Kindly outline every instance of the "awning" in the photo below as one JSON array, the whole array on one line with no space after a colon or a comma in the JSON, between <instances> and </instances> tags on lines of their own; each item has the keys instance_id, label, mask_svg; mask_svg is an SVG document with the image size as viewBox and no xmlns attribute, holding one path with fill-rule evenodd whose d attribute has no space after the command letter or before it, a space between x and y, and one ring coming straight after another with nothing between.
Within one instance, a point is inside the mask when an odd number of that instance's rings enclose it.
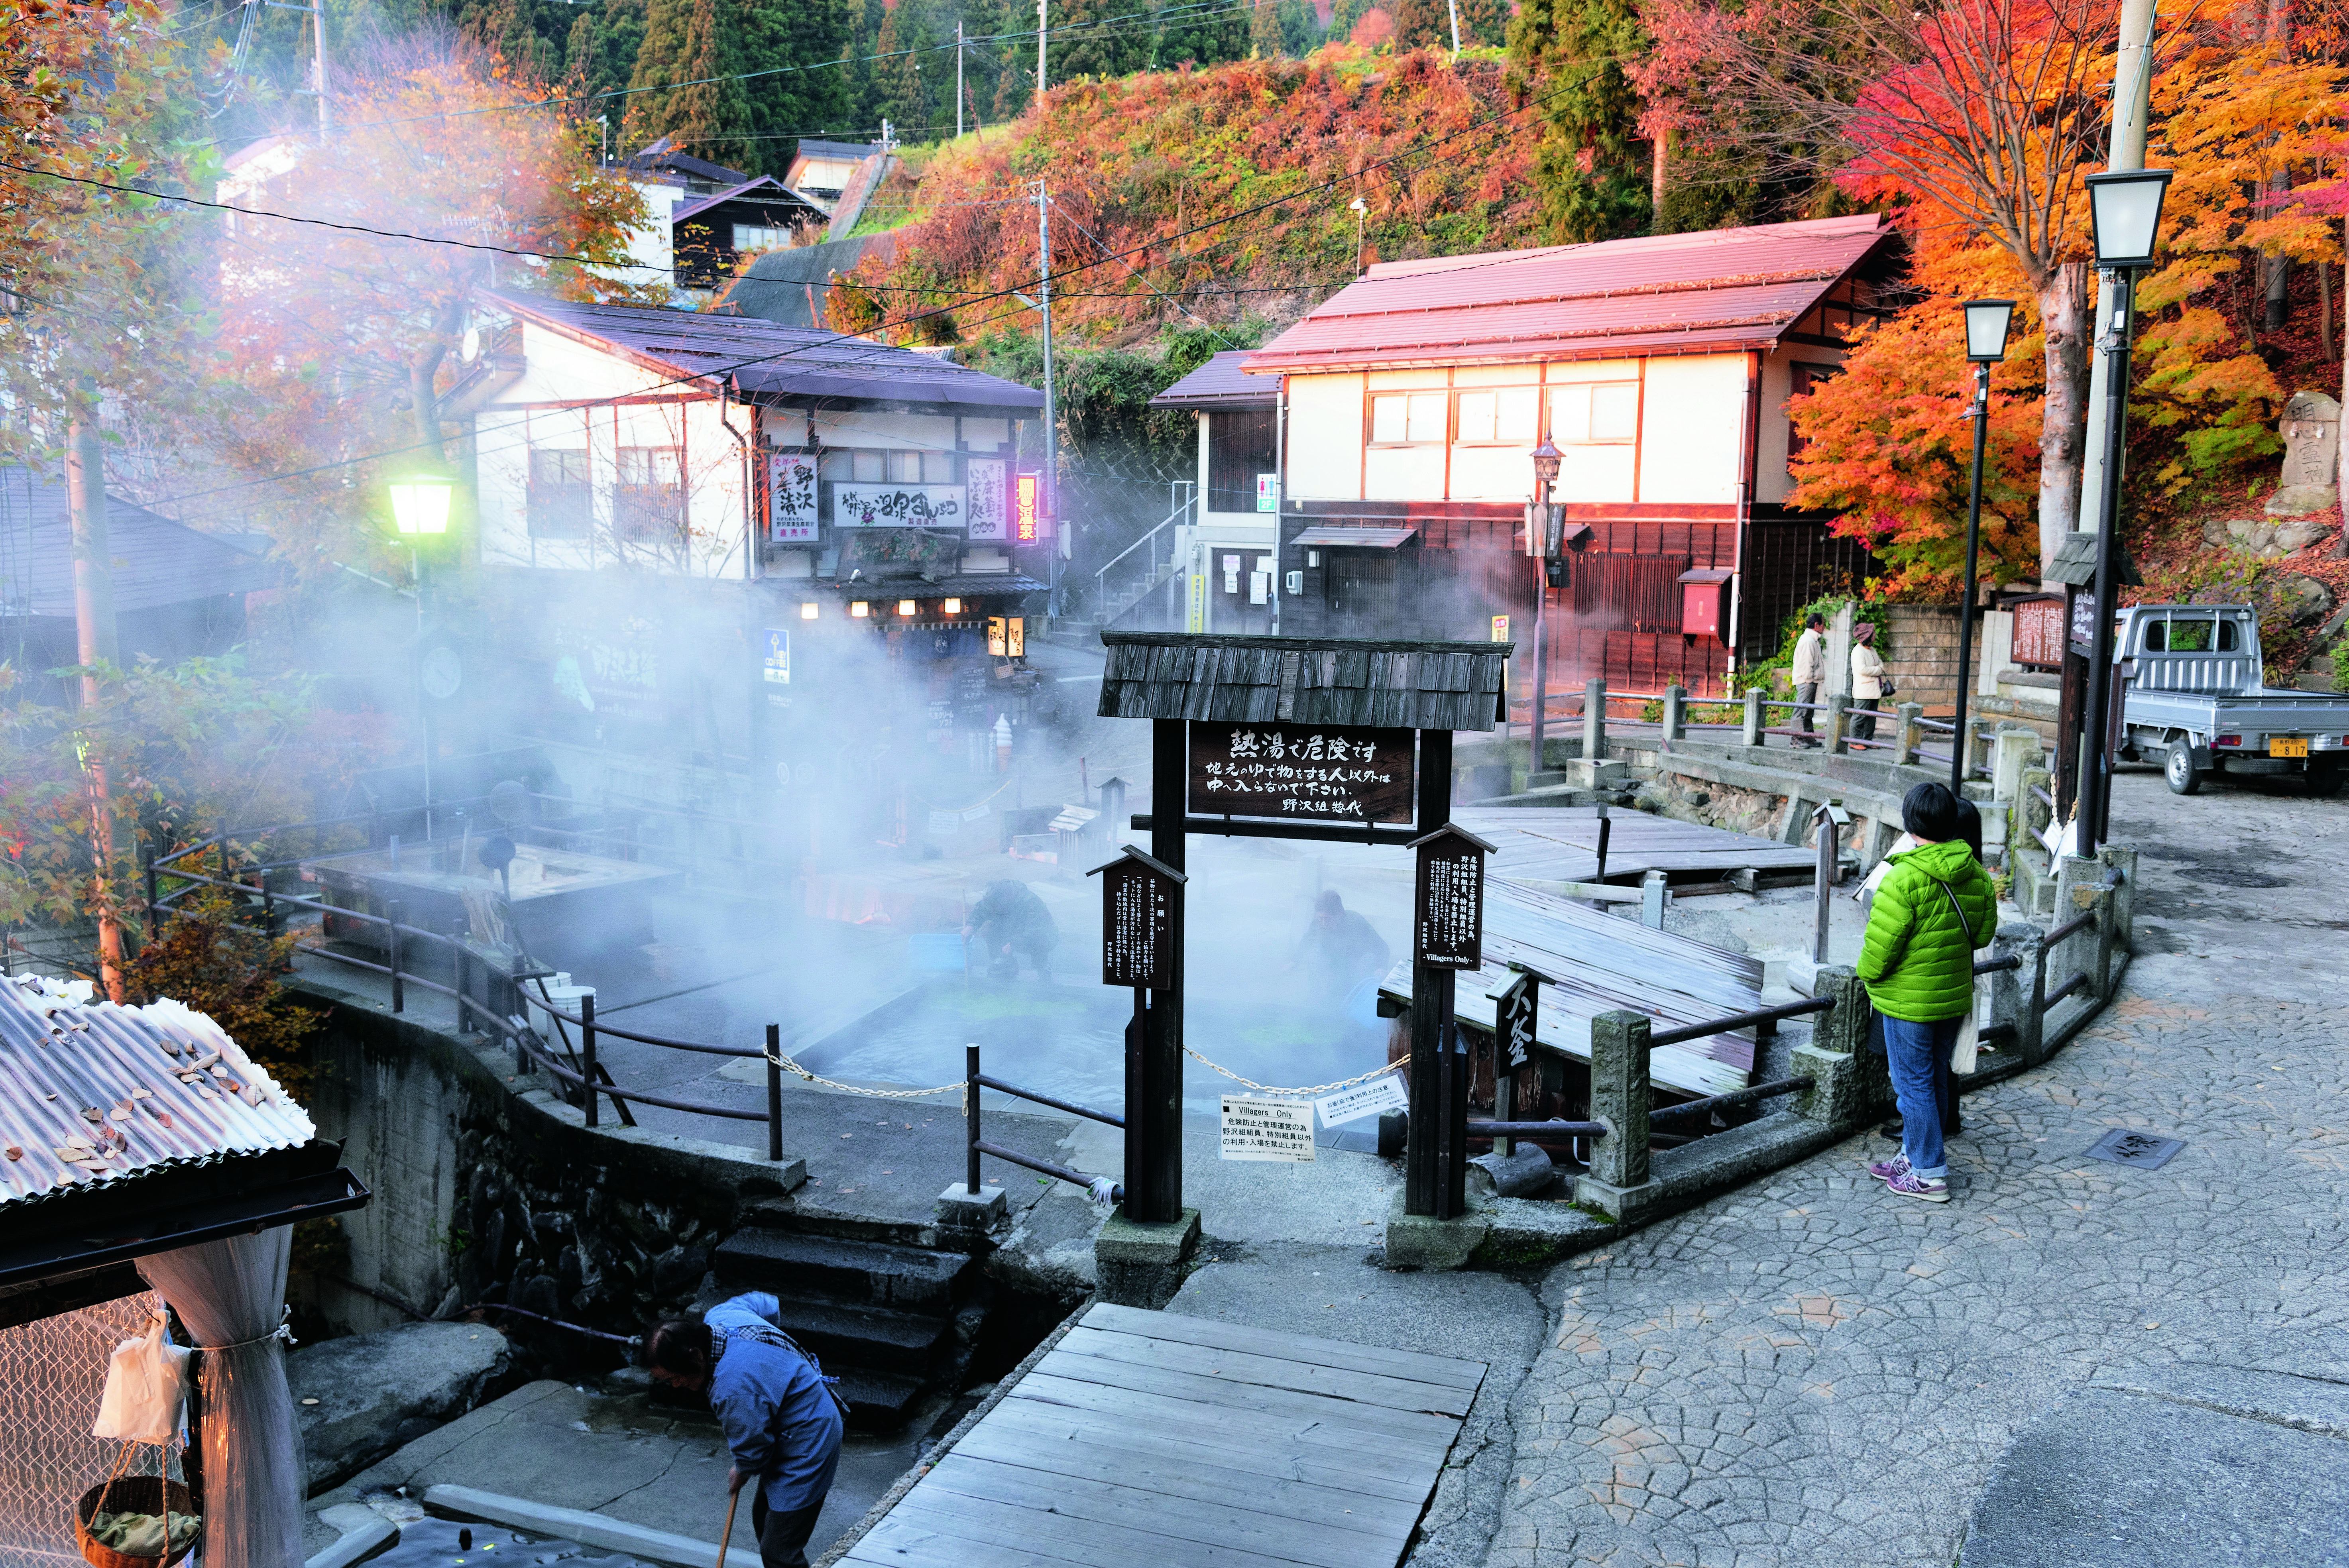
<instances>
[{"instance_id":1,"label":"awning","mask_svg":"<svg viewBox=\"0 0 2349 1568\"><path fill-rule=\"evenodd\" d=\"M1398 548L1416 534L1416 527L1367 527L1316 526L1307 528L1292 542L1297 544L1332 547L1389 549Z\"/></svg>"}]
</instances>

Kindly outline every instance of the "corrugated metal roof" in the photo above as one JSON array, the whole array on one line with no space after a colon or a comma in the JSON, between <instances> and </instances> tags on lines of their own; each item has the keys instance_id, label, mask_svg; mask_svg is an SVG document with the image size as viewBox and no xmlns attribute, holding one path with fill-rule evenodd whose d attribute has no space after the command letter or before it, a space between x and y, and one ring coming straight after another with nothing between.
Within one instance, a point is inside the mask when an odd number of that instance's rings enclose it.
<instances>
[{"instance_id":1,"label":"corrugated metal roof","mask_svg":"<svg viewBox=\"0 0 2349 1568\"><path fill-rule=\"evenodd\" d=\"M757 402L903 406L922 408L976 408L1010 418L1042 407L1041 392L937 357L818 329L790 326L751 316L706 315L654 307L582 304L500 294L499 304L517 316L595 346L608 347L675 375L732 379L742 397Z\"/></svg>"},{"instance_id":2,"label":"corrugated metal roof","mask_svg":"<svg viewBox=\"0 0 2349 1568\"><path fill-rule=\"evenodd\" d=\"M117 613L145 610L270 587L278 580L276 566L253 552L178 523L110 494L108 498L109 552L113 563L113 593ZM0 613L69 618L75 615L69 494L64 484L15 466L0 468Z\"/></svg>"},{"instance_id":3,"label":"corrugated metal roof","mask_svg":"<svg viewBox=\"0 0 2349 1568\"><path fill-rule=\"evenodd\" d=\"M1315 639L1103 631L1107 657L1098 711L1102 717L1361 726L1486 731L1495 727L1507 645L1485 643Z\"/></svg>"},{"instance_id":4,"label":"corrugated metal roof","mask_svg":"<svg viewBox=\"0 0 2349 1568\"><path fill-rule=\"evenodd\" d=\"M77 1004L72 995L88 994L87 984L21 979L0 983L0 1210L166 1166L203 1161L228 1153L301 1147L316 1136L309 1116L217 1026L202 1015L168 1000L141 1007Z\"/></svg>"},{"instance_id":5,"label":"corrugated metal roof","mask_svg":"<svg viewBox=\"0 0 2349 1568\"><path fill-rule=\"evenodd\" d=\"M1771 346L1846 275L1894 237L1889 220L1869 215L1377 265L1245 362L1248 373L1718 351Z\"/></svg>"},{"instance_id":6,"label":"corrugated metal roof","mask_svg":"<svg viewBox=\"0 0 2349 1568\"><path fill-rule=\"evenodd\" d=\"M1150 407L1170 408L1270 408L1278 406L1277 386L1265 379L1249 377L1241 368L1252 350L1220 351L1151 400Z\"/></svg>"}]
</instances>

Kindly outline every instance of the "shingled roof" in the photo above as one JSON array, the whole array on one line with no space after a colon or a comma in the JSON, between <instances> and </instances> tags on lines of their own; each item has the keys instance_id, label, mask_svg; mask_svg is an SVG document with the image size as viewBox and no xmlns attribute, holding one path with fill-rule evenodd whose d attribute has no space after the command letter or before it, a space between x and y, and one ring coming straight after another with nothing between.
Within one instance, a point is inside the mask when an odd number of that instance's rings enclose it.
<instances>
[{"instance_id":1,"label":"shingled roof","mask_svg":"<svg viewBox=\"0 0 2349 1568\"><path fill-rule=\"evenodd\" d=\"M1505 665L1513 645L1475 642L1428 642L1125 632L1102 633L1108 655L1098 711L1101 717L1262 722L1490 731L1498 721Z\"/></svg>"}]
</instances>

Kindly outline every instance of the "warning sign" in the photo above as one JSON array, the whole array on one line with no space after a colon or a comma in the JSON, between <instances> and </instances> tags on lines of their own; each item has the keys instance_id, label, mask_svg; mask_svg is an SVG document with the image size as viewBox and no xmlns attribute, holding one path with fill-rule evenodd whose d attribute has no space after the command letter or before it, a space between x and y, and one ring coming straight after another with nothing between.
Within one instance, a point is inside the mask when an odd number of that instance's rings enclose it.
<instances>
[{"instance_id":1,"label":"warning sign","mask_svg":"<svg viewBox=\"0 0 2349 1568\"><path fill-rule=\"evenodd\" d=\"M1314 1161L1313 1109L1310 1102L1275 1100L1238 1096L1222 1097L1221 1158L1227 1161L1308 1162Z\"/></svg>"},{"instance_id":2,"label":"warning sign","mask_svg":"<svg viewBox=\"0 0 2349 1568\"><path fill-rule=\"evenodd\" d=\"M1332 1127L1381 1111L1407 1109L1407 1094L1391 1073L1365 1083L1319 1098L1313 1102L1323 1124Z\"/></svg>"}]
</instances>

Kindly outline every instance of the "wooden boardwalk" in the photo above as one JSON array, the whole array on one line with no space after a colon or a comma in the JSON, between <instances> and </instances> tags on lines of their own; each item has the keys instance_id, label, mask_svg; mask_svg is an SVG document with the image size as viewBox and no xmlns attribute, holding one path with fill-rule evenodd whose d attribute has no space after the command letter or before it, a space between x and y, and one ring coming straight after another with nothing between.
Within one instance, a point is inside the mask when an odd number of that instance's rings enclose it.
<instances>
[{"instance_id":1,"label":"wooden boardwalk","mask_svg":"<svg viewBox=\"0 0 2349 1568\"><path fill-rule=\"evenodd\" d=\"M1619 808L1612 811L1607 871L1609 881L1638 881L1650 868L1661 869L1673 882L1719 881L1736 870L1806 871L1816 866L1815 850ZM1526 808L1469 808L1454 810L1454 820L1498 847L1487 868L1489 875L1535 880L1590 881L1597 870L1598 813L1590 807L1533 807Z\"/></svg>"},{"instance_id":2,"label":"wooden boardwalk","mask_svg":"<svg viewBox=\"0 0 2349 1568\"><path fill-rule=\"evenodd\" d=\"M1099 1303L845 1555L844 1563L906 1568L1010 1568L1017 1563L1092 1568L1391 1568L1402 1556L1485 1370L1485 1365Z\"/></svg>"}]
</instances>

